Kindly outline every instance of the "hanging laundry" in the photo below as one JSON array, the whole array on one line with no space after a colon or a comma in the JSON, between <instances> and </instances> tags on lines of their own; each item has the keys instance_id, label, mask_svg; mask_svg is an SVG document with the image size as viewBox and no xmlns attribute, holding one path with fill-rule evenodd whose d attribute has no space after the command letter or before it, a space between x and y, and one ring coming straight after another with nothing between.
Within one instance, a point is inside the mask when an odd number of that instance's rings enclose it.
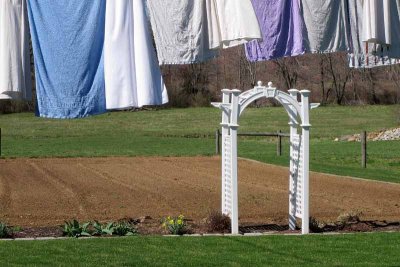
<instances>
[{"instance_id":1,"label":"hanging laundry","mask_svg":"<svg viewBox=\"0 0 400 267\"><path fill-rule=\"evenodd\" d=\"M305 43L307 52L317 53L320 52L325 53L341 51L348 51L350 39L349 34L350 28L349 30L348 6L348 0L327 0L323 1L319 0L302 0L302 8L305 25L304 31ZM355 0L350 0L351 2Z\"/></svg>"},{"instance_id":2,"label":"hanging laundry","mask_svg":"<svg viewBox=\"0 0 400 267\"><path fill-rule=\"evenodd\" d=\"M80 0L28 0L28 9L35 60L36 76L36 84L38 107L38 115L51 118L77 118L102 113L106 111L104 80L103 52L105 17L105 1L101 0L84 1Z\"/></svg>"},{"instance_id":3,"label":"hanging laundry","mask_svg":"<svg viewBox=\"0 0 400 267\"><path fill-rule=\"evenodd\" d=\"M107 1L106 10L106 22L104 52L105 67L106 101L107 109L121 109L131 107L141 107L147 105L160 105L168 102L167 92L163 80L158 62L149 27L143 0L119 0L117 1Z\"/></svg>"},{"instance_id":4,"label":"hanging laundry","mask_svg":"<svg viewBox=\"0 0 400 267\"><path fill-rule=\"evenodd\" d=\"M206 8L206 4L204 0L189 1L185 0L147 0L158 56L159 64L188 64L202 62L217 56L217 51L211 50L209 46L207 14Z\"/></svg>"},{"instance_id":5,"label":"hanging laundry","mask_svg":"<svg viewBox=\"0 0 400 267\"><path fill-rule=\"evenodd\" d=\"M391 45L391 27L390 20L391 22L390 1L392 0L363 0L363 14L362 18L363 28L363 41L381 44Z\"/></svg>"},{"instance_id":6,"label":"hanging laundry","mask_svg":"<svg viewBox=\"0 0 400 267\"><path fill-rule=\"evenodd\" d=\"M243 44L255 39L262 39L261 32L254 9L250 0L206 0L207 10L207 15L210 49L223 48L227 48Z\"/></svg>"},{"instance_id":7,"label":"hanging laundry","mask_svg":"<svg viewBox=\"0 0 400 267\"><path fill-rule=\"evenodd\" d=\"M300 0L252 0L261 29L263 37L263 41L253 41L247 44L246 45L246 55L249 61L255 61L270 60L282 57L301 55L305 53L305 47L303 43L303 37L304 21L301 15L301 5Z\"/></svg>"},{"instance_id":8,"label":"hanging laundry","mask_svg":"<svg viewBox=\"0 0 400 267\"><path fill-rule=\"evenodd\" d=\"M19 99L30 100L32 95L30 60L29 43L29 29L26 6L25 0L1 0L0 3L0 99Z\"/></svg>"},{"instance_id":9,"label":"hanging laundry","mask_svg":"<svg viewBox=\"0 0 400 267\"><path fill-rule=\"evenodd\" d=\"M364 18L365 13L364 5L368 2L364 1L349 1L349 8L351 31L351 52L348 57L350 67L359 68L368 68L396 64L400 64L400 0L391 0L388 10L390 11L390 32L387 31L388 25L384 20L377 20L375 21L377 25L373 25L368 21L366 26ZM371 42L364 42L366 39L364 33L369 31L364 27L374 28L386 31L385 36L390 36L390 44L391 45L385 43L389 40L375 42L376 38L367 39ZM381 25L386 23L386 27Z\"/></svg>"}]
</instances>

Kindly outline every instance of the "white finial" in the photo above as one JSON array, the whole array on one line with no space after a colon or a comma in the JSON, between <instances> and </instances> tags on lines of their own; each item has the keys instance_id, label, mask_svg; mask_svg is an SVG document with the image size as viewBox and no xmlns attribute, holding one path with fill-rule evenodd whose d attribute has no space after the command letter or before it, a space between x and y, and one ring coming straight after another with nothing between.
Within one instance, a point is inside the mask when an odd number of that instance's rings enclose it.
<instances>
[{"instance_id":1,"label":"white finial","mask_svg":"<svg viewBox=\"0 0 400 267\"><path fill-rule=\"evenodd\" d=\"M263 84L262 81L258 81L257 84L258 87L262 87Z\"/></svg>"},{"instance_id":2,"label":"white finial","mask_svg":"<svg viewBox=\"0 0 400 267\"><path fill-rule=\"evenodd\" d=\"M269 82L268 85L269 88L272 88L273 87L273 83L271 82Z\"/></svg>"}]
</instances>

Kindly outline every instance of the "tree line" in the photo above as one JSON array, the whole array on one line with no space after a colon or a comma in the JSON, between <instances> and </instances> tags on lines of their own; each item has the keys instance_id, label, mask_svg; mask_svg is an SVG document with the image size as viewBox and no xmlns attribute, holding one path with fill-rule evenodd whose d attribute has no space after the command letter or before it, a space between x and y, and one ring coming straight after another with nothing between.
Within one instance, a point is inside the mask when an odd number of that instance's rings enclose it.
<instances>
[{"instance_id":1,"label":"tree line","mask_svg":"<svg viewBox=\"0 0 400 267\"><path fill-rule=\"evenodd\" d=\"M283 58L271 61L251 62L247 60L243 46L220 51L219 56L207 62L187 65L172 65L162 66L162 72L170 98L169 107L186 107L209 106L211 101L221 101L221 95L220 90L224 88L246 90L255 86L259 80L265 83L272 81L276 87L282 90L294 89L307 89L312 91L312 101L327 105L333 104L338 105L392 104L400 104L400 65L387 66L368 69L353 69L348 67L347 53L312 54ZM0 113L8 113L24 111L33 111L35 107L35 99L31 101L0 101ZM272 105L277 104L269 101L259 101L254 105ZM32 70L32 83L35 91L35 76ZM33 53L31 49L32 66L33 71Z\"/></svg>"},{"instance_id":2,"label":"tree line","mask_svg":"<svg viewBox=\"0 0 400 267\"><path fill-rule=\"evenodd\" d=\"M247 60L243 46L222 51L220 56L207 62L198 64L175 66L162 66L164 78L171 97L171 105L179 107L198 106L207 106L212 101L219 101L221 97L220 90L224 88L247 90L254 87L260 79L265 84L271 80L280 90L297 89L307 89L312 91L312 101L327 105L333 104L338 105L391 104L400 104L400 65L387 66L368 69L358 69L348 68L347 53L311 54L253 63Z\"/></svg>"}]
</instances>

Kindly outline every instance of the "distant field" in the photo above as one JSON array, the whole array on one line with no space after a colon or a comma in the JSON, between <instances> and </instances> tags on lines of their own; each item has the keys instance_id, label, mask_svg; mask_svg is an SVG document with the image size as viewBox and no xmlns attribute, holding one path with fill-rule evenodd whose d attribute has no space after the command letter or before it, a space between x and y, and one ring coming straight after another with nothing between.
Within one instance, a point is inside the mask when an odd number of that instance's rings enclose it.
<instances>
[{"instance_id":1,"label":"distant field","mask_svg":"<svg viewBox=\"0 0 400 267\"><path fill-rule=\"evenodd\" d=\"M191 108L189 109L168 109L156 111L134 112L116 112L79 120L55 120L36 118L31 114L22 114L0 115L0 126L2 130L2 157L85 157L112 156L180 156L212 155L214 151L214 133L220 122L220 111L213 108ZM360 169L360 144L349 142L332 142L335 137L362 132L362 130L373 131L398 126L396 115L400 106L362 106L360 107L322 107L311 112L312 133L311 150L311 169L316 171L396 182L400 182L400 141L382 142L369 142L369 161L367 170ZM251 132L288 131L288 119L283 107L272 108L248 109L240 120L241 131ZM275 156L275 143L274 139L250 138L241 138L239 152L240 156L280 165L288 165L288 143L284 142L284 155L280 157Z\"/></svg>"},{"instance_id":2,"label":"distant field","mask_svg":"<svg viewBox=\"0 0 400 267\"><path fill-rule=\"evenodd\" d=\"M52 241L0 241L0 266L26 265L39 266L45 265L56 266L169 266L398 266L400 261L400 233L374 233L372 234L289 236L239 237L148 237L113 238L79 240L75 239Z\"/></svg>"}]
</instances>

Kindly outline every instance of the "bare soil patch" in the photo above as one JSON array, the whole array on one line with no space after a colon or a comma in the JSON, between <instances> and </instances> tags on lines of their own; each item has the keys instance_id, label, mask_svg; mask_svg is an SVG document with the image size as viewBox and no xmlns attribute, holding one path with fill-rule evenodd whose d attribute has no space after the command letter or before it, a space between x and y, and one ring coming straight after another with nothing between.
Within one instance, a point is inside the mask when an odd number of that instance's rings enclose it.
<instances>
[{"instance_id":1,"label":"bare soil patch","mask_svg":"<svg viewBox=\"0 0 400 267\"><path fill-rule=\"evenodd\" d=\"M147 157L125 158L115 157L109 158L39 159L18 159L0 160L0 220L10 225L21 226L28 230L34 227L51 227L61 225L65 220L76 219L83 221L90 220L110 221L125 218L136 218L147 216L153 218L151 223L157 230L159 220L164 216L183 214L195 222L199 222L206 217L211 210L218 210L220 206L220 157ZM380 182L367 181L317 173L311 173L311 216L322 221L334 221L342 212L359 211L365 221L383 221L396 222L400 221L400 185ZM239 160L239 196L240 220L242 225L286 225L288 214L288 169L247 160Z\"/></svg>"}]
</instances>

